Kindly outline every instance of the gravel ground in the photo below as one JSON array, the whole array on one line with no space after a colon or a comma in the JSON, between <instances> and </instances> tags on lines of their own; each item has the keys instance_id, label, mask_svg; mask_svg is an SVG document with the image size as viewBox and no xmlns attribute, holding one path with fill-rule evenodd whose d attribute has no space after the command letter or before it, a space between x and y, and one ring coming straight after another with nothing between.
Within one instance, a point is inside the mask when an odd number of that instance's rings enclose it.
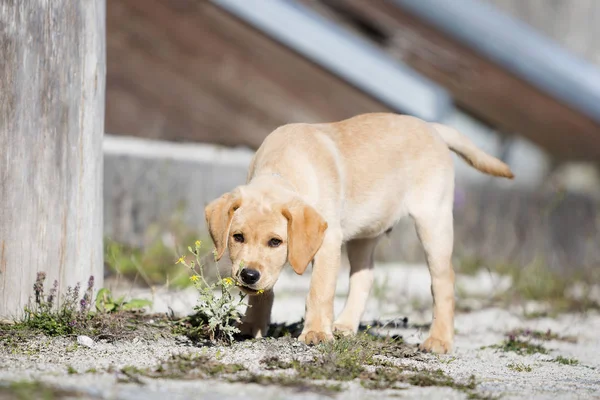
<instances>
[{"instance_id":1,"label":"gravel ground","mask_svg":"<svg viewBox=\"0 0 600 400\"><path fill-rule=\"evenodd\" d=\"M0 345L0 399L20 398L1 388L12 382L27 380L38 381L73 392L59 394L55 398L163 399L166 393L172 399L204 398L209 399L305 399L328 398L351 399L388 398L462 399L467 397L467 393L448 387L407 387L402 390L367 390L356 381L344 382L340 393L321 393L314 391L208 379L157 379L140 376L132 377L120 370L125 367L147 368L156 366L173 355L193 353L218 360L222 363L239 363L251 372L266 373L260 359L275 355L283 359L310 360L317 350L290 339L269 339L237 343L231 347L196 347L181 338L150 340L138 338L131 341L95 342L91 348L77 344L75 338L40 338L31 341L14 352ZM442 356L424 354L391 360L397 364L431 370L440 369L458 382L466 382L472 374L478 383L476 394L498 396L508 399L600 398L600 315L596 313L563 315L556 318L525 319L520 311L475 306L475 311L457 314L455 351L452 355ZM415 345L425 338L427 330L418 326L429 321L430 306L428 274L424 266L390 266L376 269L378 281L388 283L375 288L364 321L408 317L409 325L396 328L374 330L380 333L400 334L409 345ZM286 274L280 280L273 318L278 322L292 322L301 319L304 306L303 301L309 278ZM561 336L573 337L577 341L553 340L542 342L548 354L521 355L484 347L501 343L505 338L505 333L517 328L546 332L550 330ZM481 299L511 283L483 273L478 277L459 277L457 282L462 298L470 304L486 303ZM154 311L163 312L171 304L177 313L188 313L196 300L192 291L174 293L164 290L154 291ZM347 278L340 280L336 311L341 310L344 300L341 295L347 286ZM565 365L554 361L559 356L578 360L577 365ZM149 292L133 290L133 296L152 296Z\"/></svg>"}]
</instances>

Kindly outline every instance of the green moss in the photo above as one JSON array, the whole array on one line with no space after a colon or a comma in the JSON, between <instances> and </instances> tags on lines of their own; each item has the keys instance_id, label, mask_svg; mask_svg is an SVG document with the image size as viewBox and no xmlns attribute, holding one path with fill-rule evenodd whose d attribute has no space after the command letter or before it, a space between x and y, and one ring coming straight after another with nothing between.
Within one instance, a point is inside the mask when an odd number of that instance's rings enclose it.
<instances>
[{"instance_id":1,"label":"green moss","mask_svg":"<svg viewBox=\"0 0 600 400\"><path fill-rule=\"evenodd\" d=\"M361 376L360 382L363 387L373 390L404 389L409 385L413 386L428 387L448 387L463 392L471 399L487 399L491 397L477 392L477 383L474 374L465 382L458 381L447 375L441 369L433 370L420 370L412 368L392 367L384 367L378 368L373 372L367 373Z\"/></svg>"},{"instance_id":2,"label":"green moss","mask_svg":"<svg viewBox=\"0 0 600 400\"><path fill-rule=\"evenodd\" d=\"M548 350L540 342L555 340L575 343L577 339L571 336L562 336L550 330L544 331L540 331L525 329L516 329L506 333L507 338L499 344L495 345L482 347L482 349L489 348L493 348L505 352L514 352L521 355L540 354L547 354ZM571 360L560 356L553 361L565 364L569 364Z\"/></svg>"},{"instance_id":3,"label":"green moss","mask_svg":"<svg viewBox=\"0 0 600 400\"><path fill-rule=\"evenodd\" d=\"M152 378L187 379L202 379L233 374L245 370L244 367L238 364L226 364L213 360L205 355L187 354L174 355L166 361L153 368L147 369L140 369L132 367L127 367L120 371L128 375L140 375Z\"/></svg>"},{"instance_id":4,"label":"green moss","mask_svg":"<svg viewBox=\"0 0 600 400\"><path fill-rule=\"evenodd\" d=\"M450 387L458 390L465 391L473 390L477 387L475 376L471 375L468 381L464 383L457 382L451 377L445 374L441 369L431 371L422 371L409 375L408 380L409 383L415 386L441 386Z\"/></svg>"},{"instance_id":5,"label":"green moss","mask_svg":"<svg viewBox=\"0 0 600 400\"><path fill-rule=\"evenodd\" d=\"M328 395L334 394L343 390L343 386L338 383L318 383L307 381L295 375L279 374L272 375L252 374L243 374L228 378L228 382L234 382L253 383L263 385L273 385L291 388L299 392L304 392L308 391Z\"/></svg>"},{"instance_id":6,"label":"green moss","mask_svg":"<svg viewBox=\"0 0 600 400\"><path fill-rule=\"evenodd\" d=\"M377 364L373 356L382 356L402 358L407 357L415 357L417 353L415 349L404 344L401 339L383 338L362 332L352 336L338 336L336 340L320 344L317 348L321 354L309 363L303 363L293 362L293 367L300 377L308 379L326 379L344 381L355 379L365 372L365 366Z\"/></svg>"},{"instance_id":7,"label":"green moss","mask_svg":"<svg viewBox=\"0 0 600 400\"><path fill-rule=\"evenodd\" d=\"M131 380L141 377L177 379L195 379L218 378L233 382L254 383L264 385L275 385L305 391L331 395L344 389L344 382L354 381L371 390L395 389L400 390L410 386L434 386L449 387L464 393L470 398L481 399L486 397L477 391L477 385L474 376L465 381L453 379L441 370L420 369L412 365L402 365L401 360L408 358L422 360L415 346L405 344L401 339L375 336L367 333L360 333L354 336L340 336L334 341L323 343L311 348L312 356L308 360L284 359L278 356L268 356L259 361L265 371L261 373L249 372L243 366L236 364L226 364L218 361L218 356L210 357L203 355L182 355L174 356L153 368L141 370L136 368L124 368L121 372ZM286 346L292 343L289 337L279 339L271 339L273 347L268 351L275 355L281 345Z\"/></svg>"},{"instance_id":8,"label":"green moss","mask_svg":"<svg viewBox=\"0 0 600 400\"><path fill-rule=\"evenodd\" d=\"M576 359L572 358L568 358L561 356L557 356L554 360L551 360L560 364L567 365L578 365L579 363L580 362Z\"/></svg>"},{"instance_id":9,"label":"green moss","mask_svg":"<svg viewBox=\"0 0 600 400\"><path fill-rule=\"evenodd\" d=\"M101 288L94 302L94 276L89 276L86 289L82 291L80 282L73 287L67 287L66 292L62 294L58 293L59 282L55 280L52 287L48 290L45 286L46 274L39 271L33 286L33 295L28 304L24 309L24 318L11 325L4 324L0 325L0 338L7 335L12 336L16 331L31 336L32 333L39 333L49 336L67 336L76 335L99 336L113 336L117 333L123 333L127 330L135 330L137 321L130 325L131 317L139 312L140 308L150 304L147 300L133 299L126 301L124 296L118 299L113 299L108 289ZM66 351L74 351L76 347L70 346Z\"/></svg>"},{"instance_id":10,"label":"green moss","mask_svg":"<svg viewBox=\"0 0 600 400\"><path fill-rule=\"evenodd\" d=\"M543 341L562 341L572 343L577 343L577 338L573 336L564 336L552 331L549 328L547 331L543 331L521 328L519 329L515 329L511 331L506 334L507 336L522 337Z\"/></svg>"},{"instance_id":11,"label":"green moss","mask_svg":"<svg viewBox=\"0 0 600 400\"><path fill-rule=\"evenodd\" d=\"M340 338L337 340L325 343L318 346L322 354L314 358L312 362L302 363L295 361L291 364L301 378L312 379L325 379L341 381L353 380L359 376L364 370L364 366L373 363L374 350L368 346L358 346L354 340L347 338Z\"/></svg>"},{"instance_id":12,"label":"green moss","mask_svg":"<svg viewBox=\"0 0 600 400\"><path fill-rule=\"evenodd\" d=\"M81 350L86 352L85 348L81 349L75 340L74 335L87 335L95 340L102 339L110 341L131 339L135 337L151 340L156 340L167 337L172 337L168 329L171 323L165 314L146 314L139 312L129 311L105 314L95 314L86 319L84 323L75 325L73 335L69 335L73 341L65 347L65 352L72 352ZM38 326L21 322L10 324L0 324L0 352L6 352L7 354L34 355L42 351L47 344L42 339L49 334Z\"/></svg>"},{"instance_id":13,"label":"green moss","mask_svg":"<svg viewBox=\"0 0 600 400\"><path fill-rule=\"evenodd\" d=\"M272 357L268 357L261 359L260 363L265 366L265 369L269 370L284 369L288 369L293 368L293 364L289 362L282 361L276 356L270 356Z\"/></svg>"},{"instance_id":14,"label":"green moss","mask_svg":"<svg viewBox=\"0 0 600 400\"><path fill-rule=\"evenodd\" d=\"M471 377L467 382L456 381L439 369L434 371L419 369L413 366L403 366L389 361L413 357L417 357L419 353L411 346L404 344L402 340L376 336L360 332L357 336L339 337L334 341L321 344L315 347L320 352L312 360L304 362L293 360L289 362L282 361L277 357L270 357L261 361L269 370L286 369L294 369L295 375L282 375L263 377L254 376L252 381L257 380L264 384L279 384L280 379L284 381L286 386L307 385L315 381L333 381L342 382L354 380L358 380L363 387L373 390L403 389L409 386L440 386L449 387L466 393L469 398L488 398L477 392L475 377Z\"/></svg>"},{"instance_id":15,"label":"green moss","mask_svg":"<svg viewBox=\"0 0 600 400\"><path fill-rule=\"evenodd\" d=\"M85 399L92 398L79 392L66 390L55 388L41 382L30 381L11 382L8 386L2 386L0 383L0 399L13 400L28 400L32 399L47 400L72 399L72 398Z\"/></svg>"},{"instance_id":16,"label":"green moss","mask_svg":"<svg viewBox=\"0 0 600 400\"><path fill-rule=\"evenodd\" d=\"M528 340L522 340L517 338L513 336L511 336L499 344L490 346L487 347L492 348L505 352L514 352L520 355L529 355L538 353L543 354L547 354L549 351L540 344L533 343Z\"/></svg>"},{"instance_id":17,"label":"green moss","mask_svg":"<svg viewBox=\"0 0 600 400\"><path fill-rule=\"evenodd\" d=\"M209 341L209 333L206 324L206 318L197 313L177 320L172 321L171 328L171 332L175 335L180 335L185 336L194 343L200 343Z\"/></svg>"},{"instance_id":18,"label":"green moss","mask_svg":"<svg viewBox=\"0 0 600 400\"><path fill-rule=\"evenodd\" d=\"M530 372L532 371L532 367L528 365L521 363L511 363L506 366L510 369L517 372Z\"/></svg>"}]
</instances>

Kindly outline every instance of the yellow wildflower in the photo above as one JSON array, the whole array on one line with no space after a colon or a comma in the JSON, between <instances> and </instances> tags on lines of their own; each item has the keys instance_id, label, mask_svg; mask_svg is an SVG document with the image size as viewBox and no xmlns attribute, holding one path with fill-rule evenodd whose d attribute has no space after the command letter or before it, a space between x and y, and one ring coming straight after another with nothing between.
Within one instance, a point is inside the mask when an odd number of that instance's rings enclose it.
<instances>
[{"instance_id":1,"label":"yellow wildflower","mask_svg":"<svg viewBox=\"0 0 600 400\"><path fill-rule=\"evenodd\" d=\"M177 260L176 264L184 263L185 259L184 256L182 256Z\"/></svg>"},{"instance_id":2,"label":"yellow wildflower","mask_svg":"<svg viewBox=\"0 0 600 400\"><path fill-rule=\"evenodd\" d=\"M195 243L196 248L197 247L201 247L202 242L199 240L198 239Z\"/></svg>"},{"instance_id":3,"label":"yellow wildflower","mask_svg":"<svg viewBox=\"0 0 600 400\"><path fill-rule=\"evenodd\" d=\"M262 294L265 292L263 291L265 290L261 289L257 291L257 294Z\"/></svg>"},{"instance_id":4,"label":"yellow wildflower","mask_svg":"<svg viewBox=\"0 0 600 400\"><path fill-rule=\"evenodd\" d=\"M225 278L221 281L226 285L232 285L234 282L232 278Z\"/></svg>"},{"instance_id":5,"label":"yellow wildflower","mask_svg":"<svg viewBox=\"0 0 600 400\"><path fill-rule=\"evenodd\" d=\"M196 282L199 280L199 276L198 275L194 275L189 278L190 280L191 281L195 283Z\"/></svg>"}]
</instances>

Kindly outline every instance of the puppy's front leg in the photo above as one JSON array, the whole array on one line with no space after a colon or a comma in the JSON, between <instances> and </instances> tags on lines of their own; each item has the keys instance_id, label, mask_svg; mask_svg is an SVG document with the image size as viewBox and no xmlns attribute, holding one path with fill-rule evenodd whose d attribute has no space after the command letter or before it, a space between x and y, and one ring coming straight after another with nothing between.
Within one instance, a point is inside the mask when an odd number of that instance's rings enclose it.
<instances>
[{"instance_id":1,"label":"puppy's front leg","mask_svg":"<svg viewBox=\"0 0 600 400\"><path fill-rule=\"evenodd\" d=\"M342 239L341 233L333 231L328 231L324 239L322 246L316 254L314 259L310 287L306 302L306 306L305 325L299 340L308 344L316 344L333 339L332 327L334 311L333 306L338 273L340 266Z\"/></svg>"},{"instance_id":2,"label":"puppy's front leg","mask_svg":"<svg viewBox=\"0 0 600 400\"><path fill-rule=\"evenodd\" d=\"M240 325L240 333L245 336L249 336L253 338L258 338L266 336L269 327L272 308L274 297L273 289L258 295L253 295L249 297L248 303L249 305Z\"/></svg>"}]
</instances>

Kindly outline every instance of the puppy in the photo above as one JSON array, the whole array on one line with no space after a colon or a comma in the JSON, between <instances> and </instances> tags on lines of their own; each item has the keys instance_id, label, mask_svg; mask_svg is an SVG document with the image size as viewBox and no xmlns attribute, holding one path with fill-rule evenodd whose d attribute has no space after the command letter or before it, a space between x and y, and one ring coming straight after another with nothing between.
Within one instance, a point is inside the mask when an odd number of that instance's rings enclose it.
<instances>
[{"instance_id":1,"label":"puppy","mask_svg":"<svg viewBox=\"0 0 600 400\"><path fill-rule=\"evenodd\" d=\"M403 217L409 216L414 220L419 238L424 249L430 274L433 300L433 320L428 338L420 345L421 350L444 354L452 350L454 330L454 273L451 263L453 233L454 168L450 150L454 151L473 167L490 175L513 178L510 168L499 160L485 153L454 129L408 116L372 112L334 123L284 125L269 134L251 161L246 183L206 205L205 212L210 234L215 244L217 261L229 249L233 275L249 295L249 307L241 326L243 333L256 337L266 335L274 297L273 288L283 267L288 262L297 274L303 274L311 262L312 268L310 287L306 302L305 324L299 340L311 345L332 339L334 330L349 334L356 333L373 281L374 250L379 239ZM344 309L334 322L333 304L342 246L346 242L350 266L350 288Z\"/></svg>"}]
</instances>

